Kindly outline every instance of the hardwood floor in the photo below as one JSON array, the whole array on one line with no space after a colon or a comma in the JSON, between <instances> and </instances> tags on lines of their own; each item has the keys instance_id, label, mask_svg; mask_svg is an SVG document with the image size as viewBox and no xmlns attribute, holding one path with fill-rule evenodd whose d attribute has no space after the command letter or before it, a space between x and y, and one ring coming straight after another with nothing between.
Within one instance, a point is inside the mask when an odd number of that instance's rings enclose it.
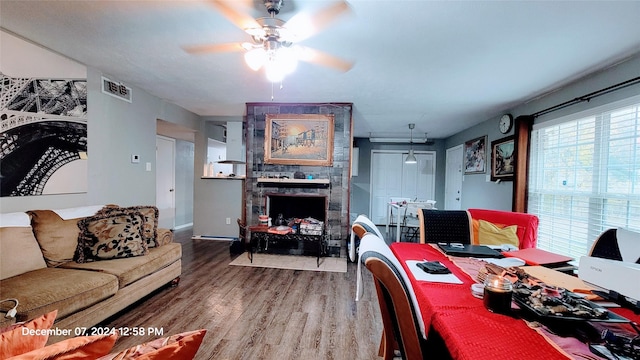
<instances>
[{"instance_id":1,"label":"hardwood floor","mask_svg":"<svg viewBox=\"0 0 640 360\"><path fill-rule=\"evenodd\" d=\"M228 266L233 257L229 255L229 243L209 240L191 240L192 229L176 231L175 240L183 245L182 274L179 286L162 289L102 325L110 327L139 327L161 329L164 336L203 328L208 330L196 358L197 359L376 359L382 331L382 324L374 285L371 276L364 267L363 272L365 293L360 301L355 302L356 264L349 263L347 273L336 273ZM153 335L122 337L117 342L113 351L122 350L160 336Z\"/></svg>"}]
</instances>

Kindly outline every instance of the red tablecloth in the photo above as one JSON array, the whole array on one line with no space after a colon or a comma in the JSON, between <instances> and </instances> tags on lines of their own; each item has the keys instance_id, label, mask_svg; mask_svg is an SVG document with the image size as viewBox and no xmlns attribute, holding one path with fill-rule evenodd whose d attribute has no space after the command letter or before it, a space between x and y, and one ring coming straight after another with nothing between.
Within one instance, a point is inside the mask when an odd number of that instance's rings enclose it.
<instances>
[{"instance_id":1,"label":"red tablecloth","mask_svg":"<svg viewBox=\"0 0 640 360\"><path fill-rule=\"evenodd\" d=\"M468 275L457 267L443 254L428 244L404 243L393 243L390 247L405 269L411 281L427 328L430 326L441 335L454 359L482 360L515 359L567 359L565 355L542 336L527 326L526 322L516 317L491 313L485 309L482 300L471 296L470 286L475 282ZM405 260L440 260L464 283L461 285L417 281L406 264Z\"/></svg>"}]
</instances>

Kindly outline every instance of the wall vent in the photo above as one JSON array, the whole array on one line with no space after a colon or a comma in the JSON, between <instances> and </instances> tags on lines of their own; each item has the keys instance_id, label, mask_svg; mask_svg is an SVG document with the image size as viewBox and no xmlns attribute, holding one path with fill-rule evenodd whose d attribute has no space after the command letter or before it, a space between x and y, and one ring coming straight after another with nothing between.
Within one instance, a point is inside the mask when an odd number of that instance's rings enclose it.
<instances>
[{"instance_id":1,"label":"wall vent","mask_svg":"<svg viewBox=\"0 0 640 360\"><path fill-rule=\"evenodd\" d=\"M132 89L121 83L113 81L103 76L102 77L102 92L106 94L131 103L132 101Z\"/></svg>"}]
</instances>

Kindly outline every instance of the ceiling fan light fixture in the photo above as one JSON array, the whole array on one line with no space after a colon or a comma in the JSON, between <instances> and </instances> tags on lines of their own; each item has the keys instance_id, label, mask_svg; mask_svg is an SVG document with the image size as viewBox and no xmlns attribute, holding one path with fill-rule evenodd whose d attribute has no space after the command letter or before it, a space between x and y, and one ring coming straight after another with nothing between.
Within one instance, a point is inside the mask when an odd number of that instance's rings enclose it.
<instances>
[{"instance_id":1,"label":"ceiling fan light fixture","mask_svg":"<svg viewBox=\"0 0 640 360\"><path fill-rule=\"evenodd\" d=\"M286 74L282 65L278 61L274 61L274 59L271 59L265 63L265 70L266 76L269 81L273 83L281 82L284 78Z\"/></svg>"},{"instance_id":2,"label":"ceiling fan light fixture","mask_svg":"<svg viewBox=\"0 0 640 360\"><path fill-rule=\"evenodd\" d=\"M282 47L276 52L275 57L276 61L282 69L285 74L291 74L296 70L298 62L297 54L294 50L290 48Z\"/></svg>"},{"instance_id":3,"label":"ceiling fan light fixture","mask_svg":"<svg viewBox=\"0 0 640 360\"><path fill-rule=\"evenodd\" d=\"M267 55L264 49L260 48L254 48L254 49L247 51L244 56L246 64L253 70L256 71L260 69L267 61Z\"/></svg>"},{"instance_id":4,"label":"ceiling fan light fixture","mask_svg":"<svg viewBox=\"0 0 640 360\"><path fill-rule=\"evenodd\" d=\"M254 41L258 42L263 38L265 37L265 30L262 28L249 28L244 30L254 39Z\"/></svg>"}]
</instances>

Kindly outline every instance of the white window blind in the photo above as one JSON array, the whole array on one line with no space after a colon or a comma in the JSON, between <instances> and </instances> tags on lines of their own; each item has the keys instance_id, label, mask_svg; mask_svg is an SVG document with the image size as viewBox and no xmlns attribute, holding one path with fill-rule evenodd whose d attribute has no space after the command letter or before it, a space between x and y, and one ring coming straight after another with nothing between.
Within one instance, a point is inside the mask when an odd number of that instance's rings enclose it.
<instances>
[{"instance_id":1,"label":"white window blind","mask_svg":"<svg viewBox=\"0 0 640 360\"><path fill-rule=\"evenodd\" d=\"M640 99L635 98L631 104L592 111L574 118L547 122L534 126L531 136L531 147L528 204L528 212L537 215L540 219L538 231L538 247L543 249L577 258L588 253L594 240L606 229L621 227L640 232Z\"/></svg>"}]
</instances>

